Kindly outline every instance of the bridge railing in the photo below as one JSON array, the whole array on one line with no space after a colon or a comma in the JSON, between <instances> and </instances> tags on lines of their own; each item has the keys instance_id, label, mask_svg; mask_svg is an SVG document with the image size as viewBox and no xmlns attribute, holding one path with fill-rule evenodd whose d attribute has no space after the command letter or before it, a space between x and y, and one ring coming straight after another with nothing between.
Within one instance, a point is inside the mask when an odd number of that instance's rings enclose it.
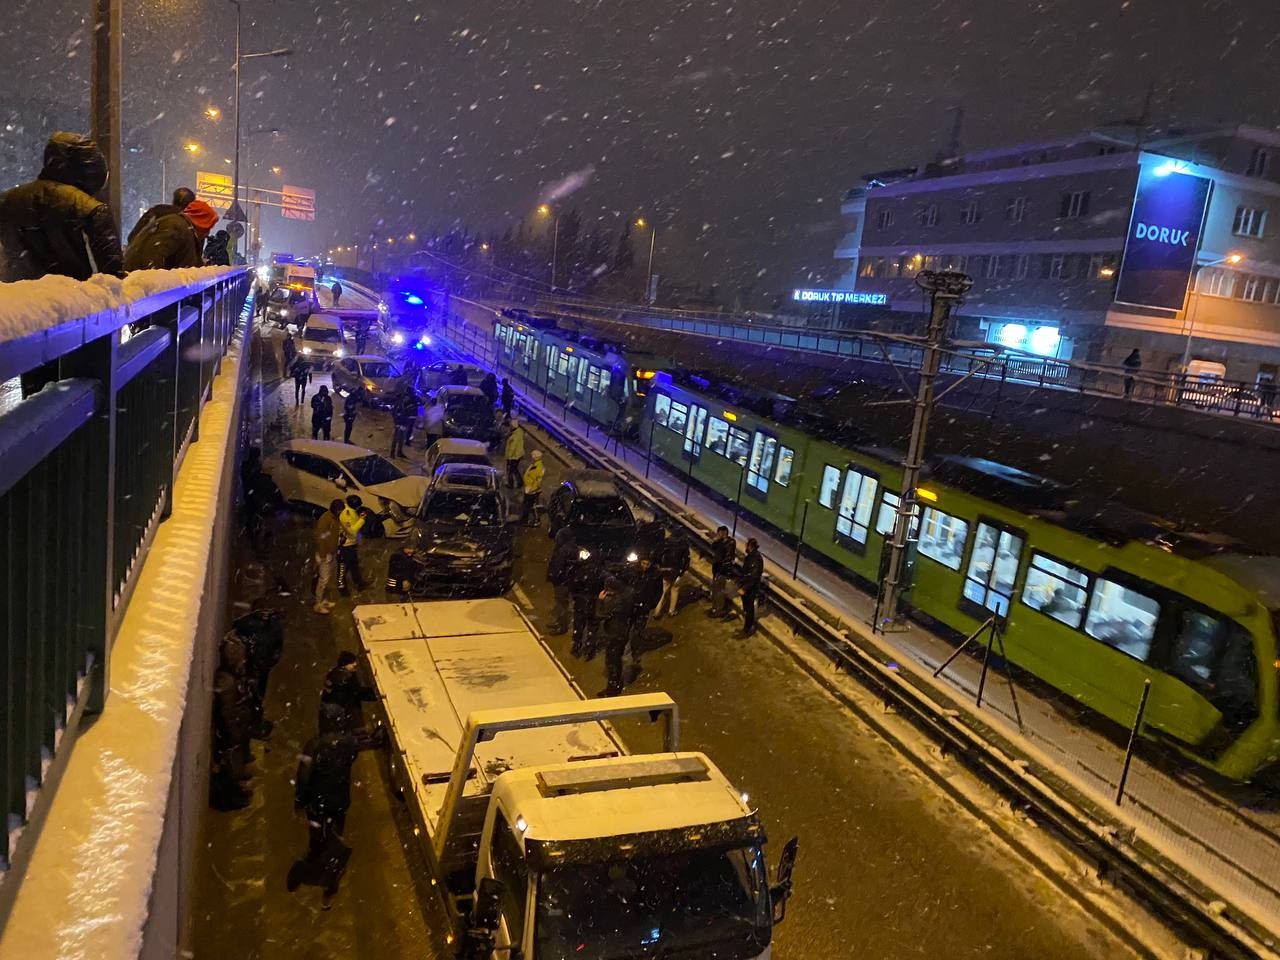
<instances>
[{"instance_id":1,"label":"bridge railing","mask_svg":"<svg viewBox=\"0 0 1280 960\"><path fill-rule=\"evenodd\" d=\"M0 286L0 412L0 627L0 798L6 826L0 841L0 907L7 901L5 874L29 849L83 713L102 709L111 647L154 533L171 509L174 478L190 444L197 439L200 412L231 341L241 330L249 277L243 268L142 272L122 281L98 277L82 285L57 277ZM15 379L21 377L26 397L19 399Z\"/></svg>"}]
</instances>

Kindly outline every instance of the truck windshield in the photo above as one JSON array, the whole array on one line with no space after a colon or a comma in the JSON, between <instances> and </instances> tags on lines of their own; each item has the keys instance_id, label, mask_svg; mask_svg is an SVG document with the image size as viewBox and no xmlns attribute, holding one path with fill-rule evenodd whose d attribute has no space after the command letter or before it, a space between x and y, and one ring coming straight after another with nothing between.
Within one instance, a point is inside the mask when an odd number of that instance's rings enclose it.
<instances>
[{"instance_id":1,"label":"truck windshield","mask_svg":"<svg viewBox=\"0 0 1280 960\"><path fill-rule=\"evenodd\" d=\"M535 928L535 957L539 960L628 960L651 957L700 957L745 958L758 956L770 942L770 920L763 858L759 848L686 849L672 854L597 864L571 865L539 876Z\"/></svg>"}]
</instances>

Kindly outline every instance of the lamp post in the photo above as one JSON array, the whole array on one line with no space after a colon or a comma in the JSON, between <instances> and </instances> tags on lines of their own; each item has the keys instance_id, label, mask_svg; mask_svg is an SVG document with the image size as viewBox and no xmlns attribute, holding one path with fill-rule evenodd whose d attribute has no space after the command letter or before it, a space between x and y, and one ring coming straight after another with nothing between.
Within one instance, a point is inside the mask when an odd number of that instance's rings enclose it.
<instances>
[{"instance_id":1,"label":"lamp post","mask_svg":"<svg viewBox=\"0 0 1280 960\"><path fill-rule=\"evenodd\" d=\"M552 294L556 289L558 249L558 235L560 223L560 215L556 212L553 224L553 252L551 264L551 278L550 283ZM549 204L543 203L538 206L537 211L542 217L551 216L553 211Z\"/></svg>"},{"instance_id":2,"label":"lamp post","mask_svg":"<svg viewBox=\"0 0 1280 960\"><path fill-rule=\"evenodd\" d=\"M655 297L651 293L653 270L653 264L656 241L657 228L655 223L651 230L651 238L646 275L645 289L642 293L642 298L648 298L650 303L654 302ZM638 228L643 229L648 225L646 220L642 217L637 219L636 224Z\"/></svg>"},{"instance_id":3,"label":"lamp post","mask_svg":"<svg viewBox=\"0 0 1280 960\"><path fill-rule=\"evenodd\" d=\"M1209 262L1197 267L1188 285L1188 301L1195 292L1195 304L1190 304L1187 313L1187 333L1181 363L1182 372L1186 374L1190 359L1190 353L1200 298L1197 288L1200 270L1225 263L1234 266L1243 262L1245 258L1240 253L1231 253L1225 256Z\"/></svg>"},{"instance_id":4,"label":"lamp post","mask_svg":"<svg viewBox=\"0 0 1280 960\"><path fill-rule=\"evenodd\" d=\"M109 206L118 224L122 213L122 187L121 116L122 0L93 0L92 13L93 32L90 109L91 117L91 134L104 154L110 175L101 197Z\"/></svg>"}]
</instances>

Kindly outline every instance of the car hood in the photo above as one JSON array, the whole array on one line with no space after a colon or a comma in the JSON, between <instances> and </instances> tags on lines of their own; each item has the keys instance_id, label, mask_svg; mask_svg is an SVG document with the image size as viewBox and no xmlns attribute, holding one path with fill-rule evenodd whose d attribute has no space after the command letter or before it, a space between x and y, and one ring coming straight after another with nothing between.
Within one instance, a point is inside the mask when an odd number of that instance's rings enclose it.
<instances>
[{"instance_id":1,"label":"car hood","mask_svg":"<svg viewBox=\"0 0 1280 960\"><path fill-rule=\"evenodd\" d=\"M420 521L412 544L425 556L455 558L461 559L481 557L509 546L513 540L510 525L474 526Z\"/></svg>"},{"instance_id":2,"label":"car hood","mask_svg":"<svg viewBox=\"0 0 1280 960\"><path fill-rule=\"evenodd\" d=\"M412 512L416 511L430 482L427 477L409 475L396 480L367 487L369 492L397 503L407 511Z\"/></svg>"}]
</instances>

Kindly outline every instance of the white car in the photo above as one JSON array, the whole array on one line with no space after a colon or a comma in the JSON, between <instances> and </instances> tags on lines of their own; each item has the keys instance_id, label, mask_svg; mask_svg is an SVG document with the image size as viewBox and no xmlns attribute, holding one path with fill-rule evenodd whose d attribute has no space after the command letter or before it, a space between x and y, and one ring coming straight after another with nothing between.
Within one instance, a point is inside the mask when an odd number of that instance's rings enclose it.
<instances>
[{"instance_id":1,"label":"white car","mask_svg":"<svg viewBox=\"0 0 1280 960\"><path fill-rule=\"evenodd\" d=\"M294 340L298 350L314 367L328 367L334 360L343 358L348 352L348 338L340 318L332 315L316 313L308 317L300 335Z\"/></svg>"},{"instance_id":2,"label":"white car","mask_svg":"<svg viewBox=\"0 0 1280 960\"><path fill-rule=\"evenodd\" d=\"M412 528L412 517L416 513L429 485L429 479L424 476L406 474L388 459L365 448L339 442L302 439L295 439L286 442L264 459L263 468L272 477L286 501L326 510L334 499L343 499L353 493L359 495L366 506L383 516L386 536L398 538L407 536Z\"/></svg>"}]
</instances>

